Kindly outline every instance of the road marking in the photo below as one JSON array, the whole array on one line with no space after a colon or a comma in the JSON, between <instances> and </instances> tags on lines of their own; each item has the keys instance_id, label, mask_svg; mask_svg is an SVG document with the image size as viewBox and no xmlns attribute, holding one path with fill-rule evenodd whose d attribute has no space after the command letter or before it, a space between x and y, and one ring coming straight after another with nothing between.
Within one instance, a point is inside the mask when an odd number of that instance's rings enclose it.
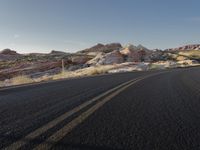
<instances>
[{"instance_id":1,"label":"road marking","mask_svg":"<svg viewBox=\"0 0 200 150\"><path fill-rule=\"evenodd\" d=\"M25 136L25 137L17 141L5 148L3 149L8 150L18 149L20 148L26 144L30 141L26 141L26 139L33 139L50 129L57 125L58 124L72 115L80 111L81 110L94 102L103 98L102 100L96 104L91 107L86 111L81 114L76 118L74 119L69 123L61 129L47 139L46 142L44 142L38 145L35 149L48 149L52 147L53 146L46 143L49 141L56 142L63 138L66 134L70 132L73 128L79 124L92 114L94 112L102 106L107 102L127 88L136 83L140 81L149 77L168 72L170 71L166 71L158 73L157 73L145 76L130 80L117 86L117 87L111 89L88 101L76 107L68 112L65 113L59 117L53 120L39 128ZM108 96L104 98L103 97L107 95L109 95Z\"/></svg>"},{"instance_id":2,"label":"road marking","mask_svg":"<svg viewBox=\"0 0 200 150\"><path fill-rule=\"evenodd\" d=\"M50 129L57 125L58 124L72 115L76 113L89 105L103 97L107 95L124 86L138 79L138 78L131 80L121 84L116 87L109 90L90 100L82 104L67 112L63 114L57 118L44 125L41 127L30 133L21 139L17 141L5 148L5 150L9 150L18 149L22 147L23 146L28 143L26 140L27 139L33 139Z\"/></svg>"},{"instance_id":3,"label":"road marking","mask_svg":"<svg viewBox=\"0 0 200 150\"><path fill-rule=\"evenodd\" d=\"M59 141L65 137L71 130L81 123L97 110L101 107L107 102L109 101L123 91L134 84L144 79L149 77L150 76L145 76L147 77L140 78L134 81L133 81L119 89L109 95L101 100L101 101L91 107L80 115L74 119L69 123L62 128L56 132L45 141L37 146L34 150L45 150L50 149L53 145L48 143L55 143Z\"/></svg>"}]
</instances>

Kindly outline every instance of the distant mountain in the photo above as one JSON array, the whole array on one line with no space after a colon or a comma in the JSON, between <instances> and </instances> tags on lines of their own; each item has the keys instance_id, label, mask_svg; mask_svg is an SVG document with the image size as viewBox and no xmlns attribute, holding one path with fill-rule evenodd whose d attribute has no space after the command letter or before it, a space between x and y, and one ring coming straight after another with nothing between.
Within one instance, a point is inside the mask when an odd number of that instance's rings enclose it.
<instances>
[{"instance_id":1,"label":"distant mountain","mask_svg":"<svg viewBox=\"0 0 200 150\"><path fill-rule=\"evenodd\" d=\"M112 43L110 44L105 44L107 45L102 44L98 44L90 48L85 49L78 52L79 53L83 53L98 52L102 52L107 53L111 52L115 50L120 50L122 47L123 46L119 43Z\"/></svg>"},{"instance_id":2,"label":"distant mountain","mask_svg":"<svg viewBox=\"0 0 200 150\"><path fill-rule=\"evenodd\" d=\"M175 48L167 49L167 51L179 51L192 50L200 50L200 44L193 44L189 45L186 45L181 47Z\"/></svg>"},{"instance_id":3,"label":"distant mountain","mask_svg":"<svg viewBox=\"0 0 200 150\"><path fill-rule=\"evenodd\" d=\"M0 50L0 54L7 55L19 55L16 51L9 49L5 49L1 51Z\"/></svg>"},{"instance_id":4,"label":"distant mountain","mask_svg":"<svg viewBox=\"0 0 200 150\"><path fill-rule=\"evenodd\" d=\"M19 58L23 55L18 54L16 51L9 49L5 49L1 51L0 52L0 61L14 60Z\"/></svg>"},{"instance_id":5,"label":"distant mountain","mask_svg":"<svg viewBox=\"0 0 200 150\"><path fill-rule=\"evenodd\" d=\"M52 50L49 54L52 55L69 55L71 53L68 53L61 51Z\"/></svg>"}]
</instances>

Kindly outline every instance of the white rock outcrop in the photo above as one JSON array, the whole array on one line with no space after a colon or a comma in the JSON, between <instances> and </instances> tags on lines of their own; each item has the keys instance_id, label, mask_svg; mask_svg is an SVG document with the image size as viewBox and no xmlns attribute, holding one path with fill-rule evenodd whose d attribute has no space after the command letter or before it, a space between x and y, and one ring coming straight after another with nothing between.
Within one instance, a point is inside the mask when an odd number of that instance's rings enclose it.
<instances>
[{"instance_id":1,"label":"white rock outcrop","mask_svg":"<svg viewBox=\"0 0 200 150\"><path fill-rule=\"evenodd\" d=\"M109 53L108 53L104 54L106 53L101 53L96 56L96 57L91 60L87 62L87 64L94 65L101 65L116 64L122 63L124 62L124 58L122 54L117 50L113 51Z\"/></svg>"}]
</instances>

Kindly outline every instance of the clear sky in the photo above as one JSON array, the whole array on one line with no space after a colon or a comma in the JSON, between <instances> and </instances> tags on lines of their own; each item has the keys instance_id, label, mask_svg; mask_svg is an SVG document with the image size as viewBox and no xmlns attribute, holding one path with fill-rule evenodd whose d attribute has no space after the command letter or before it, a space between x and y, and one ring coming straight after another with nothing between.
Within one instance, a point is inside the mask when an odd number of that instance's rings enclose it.
<instances>
[{"instance_id":1,"label":"clear sky","mask_svg":"<svg viewBox=\"0 0 200 150\"><path fill-rule=\"evenodd\" d=\"M23 53L36 52L48 52L52 50L60 50L68 52L72 52L92 46L98 43L102 43L119 42L123 44L131 43L136 45L141 44L149 48L162 48L162 49L179 46L187 44L200 43L200 0L0 0L0 49L11 48Z\"/></svg>"}]
</instances>

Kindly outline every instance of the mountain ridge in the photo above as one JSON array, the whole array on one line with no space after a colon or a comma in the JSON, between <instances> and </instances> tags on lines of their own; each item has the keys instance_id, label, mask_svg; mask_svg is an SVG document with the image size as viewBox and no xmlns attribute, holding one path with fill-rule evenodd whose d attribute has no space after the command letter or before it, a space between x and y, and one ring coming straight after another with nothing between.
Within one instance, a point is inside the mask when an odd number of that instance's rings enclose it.
<instances>
[{"instance_id":1,"label":"mountain ridge","mask_svg":"<svg viewBox=\"0 0 200 150\"><path fill-rule=\"evenodd\" d=\"M103 52L107 53L112 51L115 50L122 50L120 49L129 47L130 49L145 50L163 50L161 49L149 49L141 44L140 44L136 46L132 44L129 44L122 46L122 44L115 42L117 43L111 43L105 44L99 43L95 45L88 48L82 49L84 50L79 50L76 52L75 53L82 53L99 52ZM193 50L200 50L200 44L187 44L189 45L180 46L180 47L164 49L163 51L176 51ZM24 54L17 53L17 51L7 48L0 51L0 54L9 55L22 55ZM65 54L73 54L73 53L69 53L62 51L53 50L48 53L29 53L32 54Z\"/></svg>"}]
</instances>

